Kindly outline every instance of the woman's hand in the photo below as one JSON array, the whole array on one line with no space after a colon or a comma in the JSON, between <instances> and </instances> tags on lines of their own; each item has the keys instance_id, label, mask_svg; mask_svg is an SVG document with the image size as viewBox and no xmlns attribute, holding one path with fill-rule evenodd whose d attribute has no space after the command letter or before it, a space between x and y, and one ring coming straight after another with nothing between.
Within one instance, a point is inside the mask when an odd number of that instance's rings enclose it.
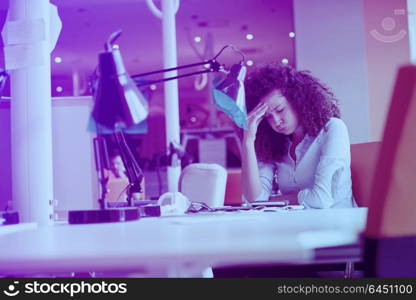
<instances>
[{"instance_id":1,"label":"woman's hand","mask_svg":"<svg viewBox=\"0 0 416 300\"><path fill-rule=\"evenodd\" d=\"M248 128L244 133L244 142L254 143L256 136L258 126L261 121L265 115L266 112L268 108L267 104L263 103L260 103L249 113L247 118Z\"/></svg>"}]
</instances>

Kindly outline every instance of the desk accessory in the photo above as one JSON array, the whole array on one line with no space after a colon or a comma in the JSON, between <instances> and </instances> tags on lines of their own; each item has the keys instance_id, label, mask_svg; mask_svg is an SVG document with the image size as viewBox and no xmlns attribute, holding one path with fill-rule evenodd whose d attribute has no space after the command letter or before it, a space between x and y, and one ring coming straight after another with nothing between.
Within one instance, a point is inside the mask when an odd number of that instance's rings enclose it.
<instances>
[{"instance_id":1,"label":"desk accessory","mask_svg":"<svg viewBox=\"0 0 416 300\"><path fill-rule=\"evenodd\" d=\"M251 206L255 207L260 206L273 207L273 206L277 207L281 207L286 206L290 203L289 202L288 200L283 200L279 201L259 201L251 202Z\"/></svg>"},{"instance_id":2,"label":"desk accessory","mask_svg":"<svg viewBox=\"0 0 416 300\"><path fill-rule=\"evenodd\" d=\"M18 224L19 222L19 215L17 211L1 211L0 214L0 219L3 219L3 223L0 223L0 225L5 225Z\"/></svg>"}]
</instances>

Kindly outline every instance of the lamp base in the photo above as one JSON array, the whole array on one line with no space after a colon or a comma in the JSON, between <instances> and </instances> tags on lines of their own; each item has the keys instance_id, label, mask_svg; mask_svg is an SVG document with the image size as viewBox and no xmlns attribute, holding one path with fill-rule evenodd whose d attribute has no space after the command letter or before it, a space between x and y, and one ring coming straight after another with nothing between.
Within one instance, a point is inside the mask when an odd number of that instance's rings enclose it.
<instances>
[{"instance_id":1,"label":"lamp base","mask_svg":"<svg viewBox=\"0 0 416 300\"><path fill-rule=\"evenodd\" d=\"M96 210L86 210L68 211L68 224L92 224L99 223L120 222L131 221L136 220L140 218L140 213L138 208L126 207L121 208L102 209Z\"/></svg>"}]
</instances>

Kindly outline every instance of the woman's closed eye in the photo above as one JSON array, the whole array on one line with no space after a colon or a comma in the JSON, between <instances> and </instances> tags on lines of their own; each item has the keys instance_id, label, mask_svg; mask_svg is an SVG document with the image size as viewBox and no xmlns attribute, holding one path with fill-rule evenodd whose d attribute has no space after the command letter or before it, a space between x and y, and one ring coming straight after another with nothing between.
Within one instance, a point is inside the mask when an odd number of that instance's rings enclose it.
<instances>
[{"instance_id":1,"label":"woman's closed eye","mask_svg":"<svg viewBox=\"0 0 416 300\"><path fill-rule=\"evenodd\" d=\"M270 118L271 117L273 112L279 113L283 112L285 108L283 107L282 107L278 109L276 108L271 112L267 113L265 116L266 118Z\"/></svg>"}]
</instances>

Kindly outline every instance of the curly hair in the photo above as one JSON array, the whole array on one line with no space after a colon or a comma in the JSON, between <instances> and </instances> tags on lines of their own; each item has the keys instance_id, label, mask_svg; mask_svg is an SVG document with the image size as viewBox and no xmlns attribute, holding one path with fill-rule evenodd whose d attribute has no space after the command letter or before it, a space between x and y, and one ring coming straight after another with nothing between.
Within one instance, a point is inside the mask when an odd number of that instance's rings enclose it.
<instances>
[{"instance_id":1,"label":"curly hair","mask_svg":"<svg viewBox=\"0 0 416 300\"><path fill-rule=\"evenodd\" d=\"M262 99L276 89L286 98L298 115L299 121L308 135L315 137L332 117L340 118L340 111L338 105L338 101L328 87L327 87L307 71L299 71L288 65L282 64L269 64L258 68L249 74L245 82L246 104L248 113L255 108ZM256 153L260 161L266 162L279 161L288 153L288 136L275 132L270 126L267 121L262 120L258 127L255 145Z\"/></svg>"}]
</instances>

